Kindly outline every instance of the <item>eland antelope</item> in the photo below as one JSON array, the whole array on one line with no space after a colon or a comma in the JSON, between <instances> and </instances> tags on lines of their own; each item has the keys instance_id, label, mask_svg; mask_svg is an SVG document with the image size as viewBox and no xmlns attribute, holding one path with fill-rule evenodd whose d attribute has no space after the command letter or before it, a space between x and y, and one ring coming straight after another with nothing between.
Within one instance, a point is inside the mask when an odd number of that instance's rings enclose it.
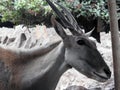
<instances>
[{"instance_id":1,"label":"eland antelope","mask_svg":"<svg viewBox=\"0 0 120 90\"><path fill-rule=\"evenodd\" d=\"M14 38L9 39L8 37L2 41L4 41L4 43L2 43L1 38L0 41L3 45L1 45L0 46L0 90L55 90L57 84L60 78L64 72L73 67L81 73L92 79L94 79L101 82L104 82L110 78L111 74L109 68L103 59L101 55L97 49L95 42L91 40L88 38L88 34L83 33L73 17L65 8L60 5L58 5L62 10L63 11L59 11L56 7L51 1L47 0L46 0L52 8L60 18L63 24L63 26L62 25L58 22L56 20L54 16L51 17L51 21L55 31L61 38L62 39L52 43L48 44L50 45L43 46L39 46L35 47L35 45L31 45L33 46L29 48L25 48L21 47L26 45L23 44L28 44L28 42L31 39L27 40L24 33L23 32L20 36L20 41L22 42L16 41L20 44L19 45L14 47L8 47L8 45L4 45L4 44L9 42L14 42L16 38ZM64 30L64 27L68 28L72 34L68 35Z\"/></svg>"}]
</instances>

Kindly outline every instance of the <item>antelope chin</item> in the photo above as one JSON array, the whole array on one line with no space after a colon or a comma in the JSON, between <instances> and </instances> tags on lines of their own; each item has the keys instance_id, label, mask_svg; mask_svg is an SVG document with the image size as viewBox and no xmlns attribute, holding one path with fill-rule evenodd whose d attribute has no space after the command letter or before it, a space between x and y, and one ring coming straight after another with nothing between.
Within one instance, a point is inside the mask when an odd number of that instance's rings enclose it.
<instances>
[{"instance_id":1,"label":"antelope chin","mask_svg":"<svg viewBox=\"0 0 120 90\"><path fill-rule=\"evenodd\" d=\"M110 78L108 77L107 76L107 75L96 72L93 72L94 76L95 76L97 81L102 82L104 82L108 80Z\"/></svg>"}]
</instances>

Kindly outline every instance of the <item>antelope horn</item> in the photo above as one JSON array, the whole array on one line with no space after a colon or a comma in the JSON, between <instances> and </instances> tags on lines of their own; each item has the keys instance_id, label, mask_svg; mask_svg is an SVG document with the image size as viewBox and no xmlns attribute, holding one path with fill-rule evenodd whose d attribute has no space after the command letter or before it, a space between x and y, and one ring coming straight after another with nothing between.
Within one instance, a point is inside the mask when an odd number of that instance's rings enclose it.
<instances>
[{"instance_id":1,"label":"antelope horn","mask_svg":"<svg viewBox=\"0 0 120 90\"><path fill-rule=\"evenodd\" d=\"M74 28L75 30L79 32L80 30L80 33L84 33L83 32L79 26L77 22L73 16L66 8L61 5L57 3L56 3L62 10L62 11L66 18L69 23L70 21L70 23ZM71 27L71 29L72 29L72 28Z\"/></svg>"},{"instance_id":2,"label":"antelope horn","mask_svg":"<svg viewBox=\"0 0 120 90\"><path fill-rule=\"evenodd\" d=\"M90 37L95 28L95 26L93 29L86 33L85 32L85 36Z\"/></svg>"},{"instance_id":3,"label":"antelope horn","mask_svg":"<svg viewBox=\"0 0 120 90\"><path fill-rule=\"evenodd\" d=\"M56 3L62 10L60 12L55 5L49 0L46 0L51 7L58 16L61 21L62 22L64 27L70 29L70 30L72 33L73 34L77 34L77 36L79 31L79 35L83 33L80 28L78 24L77 23L77 22L72 15L67 9L60 5Z\"/></svg>"}]
</instances>

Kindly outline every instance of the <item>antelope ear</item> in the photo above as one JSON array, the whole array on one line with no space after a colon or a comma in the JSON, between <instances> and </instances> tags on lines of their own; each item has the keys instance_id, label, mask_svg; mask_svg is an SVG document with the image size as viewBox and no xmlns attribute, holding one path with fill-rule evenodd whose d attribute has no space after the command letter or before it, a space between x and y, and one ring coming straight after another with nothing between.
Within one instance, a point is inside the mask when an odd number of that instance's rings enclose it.
<instances>
[{"instance_id":1,"label":"antelope ear","mask_svg":"<svg viewBox=\"0 0 120 90\"><path fill-rule=\"evenodd\" d=\"M90 37L95 28L95 26L92 30L86 33L85 34L86 37Z\"/></svg>"},{"instance_id":2,"label":"antelope ear","mask_svg":"<svg viewBox=\"0 0 120 90\"><path fill-rule=\"evenodd\" d=\"M64 39L68 36L67 35L64 30L61 24L56 21L54 16L51 17L51 22L53 26L55 29L55 30L59 36L63 39Z\"/></svg>"}]
</instances>

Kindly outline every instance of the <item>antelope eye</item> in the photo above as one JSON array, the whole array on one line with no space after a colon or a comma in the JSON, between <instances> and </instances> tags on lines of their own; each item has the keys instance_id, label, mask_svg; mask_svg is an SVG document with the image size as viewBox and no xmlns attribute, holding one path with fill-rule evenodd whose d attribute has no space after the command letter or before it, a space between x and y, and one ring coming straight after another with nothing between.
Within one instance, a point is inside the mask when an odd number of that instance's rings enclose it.
<instances>
[{"instance_id":1,"label":"antelope eye","mask_svg":"<svg viewBox=\"0 0 120 90\"><path fill-rule=\"evenodd\" d=\"M79 40L78 39L77 44L81 45L85 45L85 41L83 40Z\"/></svg>"}]
</instances>

